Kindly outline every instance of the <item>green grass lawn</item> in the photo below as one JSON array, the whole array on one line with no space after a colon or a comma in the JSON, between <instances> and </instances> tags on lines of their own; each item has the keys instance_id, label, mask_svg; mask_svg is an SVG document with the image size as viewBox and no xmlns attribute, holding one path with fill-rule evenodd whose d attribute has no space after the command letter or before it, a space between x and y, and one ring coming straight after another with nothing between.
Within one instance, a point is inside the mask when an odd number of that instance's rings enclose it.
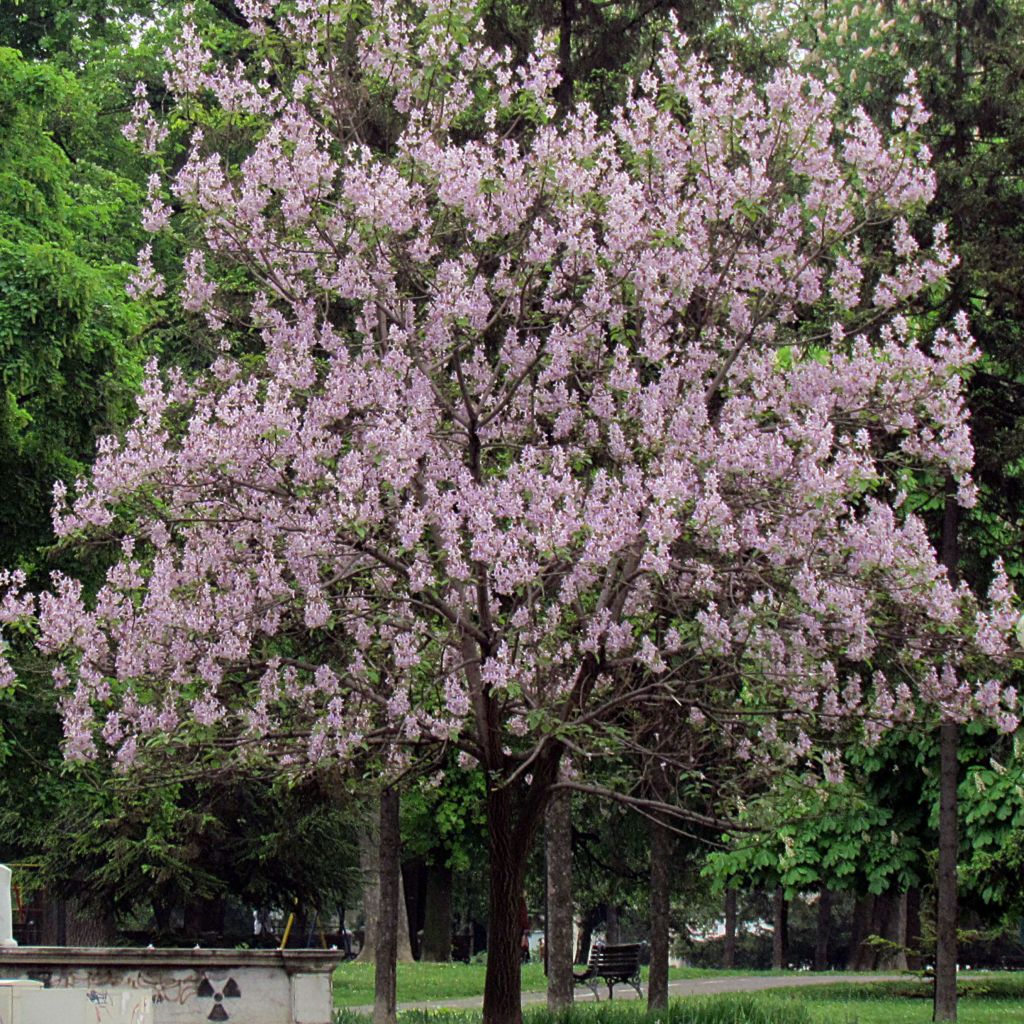
<instances>
[{"instance_id":1,"label":"green grass lawn","mask_svg":"<svg viewBox=\"0 0 1024 1024\"><path fill-rule=\"evenodd\" d=\"M485 965L456 962L445 964L418 962L397 964L397 997L399 1004L482 996L484 988ZM337 967L334 977L334 1002L336 1007L366 1006L372 1004L374 996L374 970L372 964L349 961ZM537 992L546 990L546 980L540 963L532 962L522 966L522 991ZM722 971L688 968L671 968L670 979L681 979L736 974L769 974L773 972ZM642 969L646 978L646 968Z\"/></svg>"},{"instance_id":2,"label":"green grass lawn","mask_svg":"<svg viewBox=\"0 0 1024 1024\"><path fill-rule=\"evenodd\" d=\"M837 983L803 988L782 988L740 997L726 996L689 997L675 1002L700 1010L692 1021L747 1021L750 1005L764 1010L766 1023L823 1024L927 1024L931 1019L930 985L910 975L905 981L858 984L840 981L842 974L836 974ZM1024 1021L1024 973L961 975L959 1024L1007 1024ZM398 965L398 998L399 1004L482 996L486 967L482 964L446 964L416 963ZM335 1007L343 1008L373 1004L373 965L349 962L338 967L334 980ZM605 1000L596 1006L582 1003L573 1014L573 1024L643 1024L642 1004L624 1002L611 1006ZM523 991L543 991L546 983L541 964L532 962L522 967ZM441 1020L443 1024L476 1024L480 1011L431 1013L431 1020ZM673 968L671 978L689 978L772 972L730 972ZM740 1015L707 1013L717 1005L723 1010L734 1004ZM540 1024L545 1011L537 1007L527 1015ZM415 1024L427 1014L405 1014L406 1024ZM736 1002L741 997L745 1009Z\"/></svg>"},{"instance_id":3,"label":"green grass lawn","mask_svg":"<svg viewBox=\"0 0 1024 1024\"><path fill-rule=\"evenodd\" d=\"M798 1003L806 1008L814 1024L924 1024L931 1021L931 986L926 982L908 977L906 982L892 983L884 982L861 985L839 983L798 989L780 989L756 994L756 999L765 1003ZM960 995L957 1024L1006 1024L1024 1021L1024 977L1017 975L976 975L960 979Z\"/></svg>"},{"instance_id":4,"label":"green grass lawn","mask_svg":"<svg viewBox=\"0 0 1024 1024\"><path fill-rule=\"evenodd\" d=\"M445 964L417 962L397 964L397 998L399 1003L454 999L483 995L486 967L482 964L449 963ZM374 997L374 969L372 964L350 961L338 966L334 976L334 1000L337 1007L371 1005ZM522 965L523 991L542 991L547 986L542 967L538 962Z\"/></svg>"},{"instance_id":5,"label":"green grass lawn","mask_svg":"<svg viewBox=\"0 0 1024 1024\"><path fill-rule=\"evenodd\" d=\"M486 966L482 964L451 963L445 964L413 963L398 965L398 1004L428 1002L444 999L459 999L483 995ZM349 960L334 971L334 1006L368 1006L373 1003L373 965ZM771 975L772 971L718 971L687 967L673 967L669 972L669 978L711 978L730 974ZM534 962L522 965L523 992L543 992L548 985L540 963ZM647 967L642 971L646 981Z\"/></svg>"}]
</instances>

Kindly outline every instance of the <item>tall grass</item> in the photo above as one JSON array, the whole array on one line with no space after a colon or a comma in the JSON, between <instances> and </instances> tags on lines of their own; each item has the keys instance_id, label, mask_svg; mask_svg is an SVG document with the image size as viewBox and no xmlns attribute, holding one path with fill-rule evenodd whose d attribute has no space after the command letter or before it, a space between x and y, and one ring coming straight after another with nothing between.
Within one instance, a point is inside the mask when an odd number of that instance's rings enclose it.
<instances>
[{"instance_id":1,"label":"tall grass","mask_svg":"<svg viewBox=\"0 0 1024 1024\"><path fill-rule=\"evenodd\" d=\"M805 1005L781 1000L769 1005L751 994L727 994L671 1000L667 1009L658 1011L647 1011L642 1002L617 1003L608 1002L582 1005L557 1013L552 1013L545 1008L529 1009L524 1014L524 1024L810 1024L811 1018Z\"/></svg>"},{"instance_id":2,"label":"tall grass","mask_svg":"<svg viewBox=\"0 0 1024 1024\"><path fill-rule=\"evenodd\" d=\"M806 1006L800 1003L778 1000L767 1002L753 995L731 994L671 1001L667 1010L648 1012L640 1002L585 1004L557 1013L538 1007L524 1009L524 1024L814 1024ZM400 1024L481 1024L480 1010L411 1010L399 1014ZM334 1024L366 1024L367 1018L344 1008L335 1012Z\"/></svg>"}]
</instances>

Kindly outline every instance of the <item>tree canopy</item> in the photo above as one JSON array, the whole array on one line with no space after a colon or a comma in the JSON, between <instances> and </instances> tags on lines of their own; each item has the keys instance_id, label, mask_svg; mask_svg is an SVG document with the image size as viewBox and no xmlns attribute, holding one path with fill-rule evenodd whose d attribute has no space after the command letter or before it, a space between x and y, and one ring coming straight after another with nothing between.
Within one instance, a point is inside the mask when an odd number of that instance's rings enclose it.
<instances>
[{"instance_id":1,"label":"tree canopy","mask_svg":"<svg viewBox=\"0 0 1024 1024\"><path fill-rule=\"evenodd\" d=\"M713 728L724 752L755 763L807 757L810 726L867 718L869 736L932 705L960 719L981 712L1008 730L1016 725L1016 693L996 680L1018 618L1006 579L997 571L989 607L949 583L920 521L903 506L902 468L926 464L958 481L962 503L974 501L961 377L976 355L963 317L929 330L899 314L900 305L942 282L953 261L940 226L929 238L910 226L934 189L920 146L921 103L909 87L898 97L891 134L878 131L860 110L845 115L820 82L781 70L759 88L734 73L715 74L674 36L605 124L583 103L556 117L557 55L542 47L520 65L488 48L468 5L436 1L418 18L385 1L351 24L328 4L272 15L269 4L246 5L253 32L289 54L268 67L220 63L187 20L165 81L197 125L188 155L167 181L153 179L144 224L159 235L177 203L204 225L204 244L186 257L182 304L215 328L240 314L224 304L212 264L241 268L254 295L245 316L263 351L224 352L196 377L149 367L135 421L123 439L104 439L92 473L54 513L63 538L117 538L113 567L93 601L76 580L58 574L38 602L38 648L57 659L70 754L89 757L105 742L125 765L166 748L162 735L218 744L290 767L369 756L390 773L414 768L421 753L451 746L486 771L493 937L485 1011L492 1022L519 1018L514 925L528 846L564 759L584 786L586 758L626 747L660 756L665 738ZM211 148L204 128L217 108L233 126L230 160ZM166 288L146 246L131 288L137 296ZM2 617L15 624L35 606L12 575ZM131 132L159 147L142 94ZM392 110L382 133L375 103Z\"/></svg>"}]
</instances>

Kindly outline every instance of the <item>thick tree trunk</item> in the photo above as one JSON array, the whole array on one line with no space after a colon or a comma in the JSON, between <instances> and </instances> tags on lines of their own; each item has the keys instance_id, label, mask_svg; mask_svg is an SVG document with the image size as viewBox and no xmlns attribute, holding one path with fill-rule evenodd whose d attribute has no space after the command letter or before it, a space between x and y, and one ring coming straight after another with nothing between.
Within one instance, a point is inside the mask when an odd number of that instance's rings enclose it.
<instances>
[{"instance_id":1,"label":"thick tree trunk","mask_svg":"<svg viewBox=\"0 0 1024 1024\"><path fill-rule=\"evenodd\" d=\"M86 908L76 901L68 899L66 903L65 932L67 946L80 947L103 947L113 945L117 932L113 911L98 911Z\"/></svg>"},{"instance_id":2,"label":"thick tree trunk","mask_svg":"<svg viewBox=\"0 0 1024 1024\"><path fill-rule=\"evenodd\" d=\"M648 1010L666 1009L668 1003L669 915L670 909L672 834L666 827L652 820L650 827L650 947L651 957L648 982Z\"/></svg>"},{"instance_id":3,"label":"thick tree trunk","mask_svg":"<svg viewBox=\"0 0 1024 1024\"><path fill-rule=\"evenodd\" d=\"M424 903L425 907L423 932L421 950L421 960L432 962L448 962L451 957L452 933L451 907L452 887L452 869L443 862L427 866Z\"/></svg>"},{"instance_id":4,"label":"thick tree trunk","mask_svg":"<svg viewBox=\"0 0 1024 1024\"><path fill-rule=\"evenodd\" d=\"M817 907L815 943L813 965L814 971L824 971L828 969L829 963L829 942L831 930L831 912L832 896L830 890L824 886L820 889Z\"/></svg>"},{"instance_id":5,"label":"thick tree trunk","mask_svg":"<svg viewBox=\"0 0 1024 1024\"><path fill-rule=\"evenodd\" d=\"M546 812L545 825L546 880L547 886L545 936L545 949L547 976L547 1003L549 1010L556 1011L572 1005L574 996L572 926L573 918L572 887L572 813L571 794L566 791L554 794Z\"/></svg>"},{"instance_id":6,"label":"thick tree trunk","mask_svg":"<svg viewBox=\"0 0 1024 1024\"><path fill-rule=\"evenodd\" d=\"M943 721L940 726L940 786L939 847L937 883L935 982L933 1020L937 1022L951 1022L957 1020L957 990L956 981L958 902L956 870L957 866L958 826L957 792L958 776L958 725L952 721Z\"/></svg>"},{"instance_id":7,"label":"thick tree trunk","mask_svg":"<svg viewBox=\"0 0 1024 1024\"><path fill-rule=\"evenodd\" d=\"M610 945L621 944L621 928L619 906L613 903L608 903L606 909L605 921L606 925L606 942Z\"/></svg>"},{"instance_id":8,"label":"thick tree trunk","mask_svg":"<svg viewBox=\"0 0 1024 1024\"><path fill-rule=\"evenodd\" d=\"M906 896L901 893L886 893L876 899L874 933L892 945L880 948L874 965L876 969L888 971L907 969L906 947Z\"/></svg>"},{"instance_id":9,"label":"thick tree trunk","mask_svg":"<svg viewBox=\"0 0 1024 1024\"><path fill-rule=\"evenodd\" d=\"M39 943L44 946L66 946L67 932L67 913L66 904L63 899L51 898L44 896L40 922Z\"/></svg>"},{"instance_id":10,"label":"thick tree trunk","mask_svg":"<svg viewBox=\"0 0 1024 1024\"><path fill-rule=\"evenodd\" d=\"M514 828L512 800L506 789L490 788L487 797L490 877L487 962L483 1006L484 1024L522 1024L519 908L522 895L528 849L523 848L521 833Z\"/></svg>"},{"instance_id":11,"label":"thick tree trunk","mask_svg":"<svg viewBox=\"0 0 1024 1024\"><path fill-rule=\"evenodd\" d=\"M375 964L374 1024L397 1024L396 972L401 872L400 867L400 846L399 799L397 791L391 787L384 787L380 797L378 922L378 931L376 939Z\"/></svg>"},{"instance_id":12,"label":"thick tree trunk","mask_svg":"<svg viewBox=\"0 0 1024 1024\"><path fill-rule=\"evenodd\" d=\"M775 889L773 896L773 928L772 969L777 970L783 970L788 964L788 909L784 889L780 886Z\"/></svg>"},{"instance_id":13,"label":"thick tree trunk","mask_svg":"<svg viewBox=\"0 0 1024 1024\"><path fill-rule=\"evenodd\" d=\"M875 900L872 895L856 895L854 906L854 912L851 933L851 942L847 968L852 971L871 970L874 964L874 952L866 942L870 932Z\"/></svg>"},{"instance_id":14,"label":"thick tree trunk","mask_svg":"<svg viewBox=\"0 0 1024 1024\"><path fill-rule=\"evenodd\" d=\"M736 965L737 900L737 890L730 888L725 891L725 930L723 950L723 969L734 969Z\"/></svg>"}]
</instances>

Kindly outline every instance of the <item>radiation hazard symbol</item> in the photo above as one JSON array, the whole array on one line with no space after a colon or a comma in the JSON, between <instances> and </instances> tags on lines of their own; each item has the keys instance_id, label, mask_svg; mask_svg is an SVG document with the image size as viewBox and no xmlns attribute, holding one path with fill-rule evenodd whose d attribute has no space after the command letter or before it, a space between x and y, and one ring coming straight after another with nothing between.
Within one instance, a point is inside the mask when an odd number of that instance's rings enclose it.
<instances>
[{"instance_id":1,"label":"radiation hazard symbol","mask_svg":"<svg viewBox=\"0 0 1024 1024\"><path fill-rule=\"evenodd\" d=\"M197 990L197 998L213 998L214 1004L207 1017L211 1021L226 1021L231 1018L224 1005L225 1000L241 997L241 991L235 980L230 978L224 983L222 988L218 989L210 979L204 976Z\"/></svg>"}]
</instances>

